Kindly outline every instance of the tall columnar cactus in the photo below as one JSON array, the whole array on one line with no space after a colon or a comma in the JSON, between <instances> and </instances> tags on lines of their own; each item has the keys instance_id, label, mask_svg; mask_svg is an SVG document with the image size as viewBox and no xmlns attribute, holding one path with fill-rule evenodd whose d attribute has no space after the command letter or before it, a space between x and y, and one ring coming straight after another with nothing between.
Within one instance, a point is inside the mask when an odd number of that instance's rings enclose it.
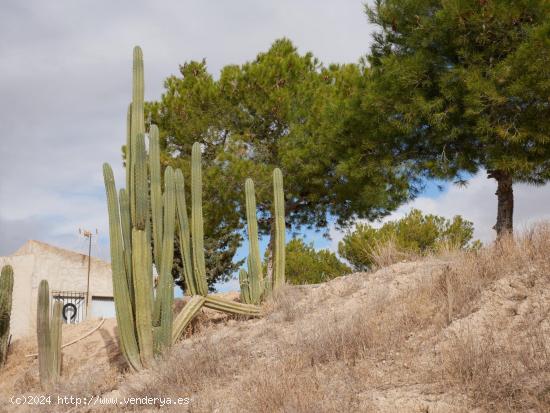
<instances>
[{"instance_id":1,"label":"tall columnar cactus","mask_svg":"<svg viewBox=\"0 0 550 413\"><path fill-rule=\"evenodd\" d=\"M191 227L189 223L185 198L184 179L181 171L176 171L176 191L179 235L181 250L184 263L184 277L189 295L199 294L205 297L208 293L208 285L206 277L206 271L204 249L204 237L202 203L202 180L201 149L200 145L197 141L192 147L191 170Z\"/></svg>"},{"instance_id":2,"label":"tall columnar cactus","mask_svg":"<svg viewBox=\"0 0 550 413\"><path fill-rule=\"evenodd\" d=\"M280 288L285 282L285 233L286 229L285 220L284 202L283 179L281 169L277 168L273 171L274 209L273 207L275 231L274 256L273 285L274 290Z\"/></svg>"},{"instance_id":3,"label":"tall columnar cactus","mask_svg":"<svg viewBox=\"0 0 550 413\"><path fill-rule=\"evenodd\" d=\"M249 243L248 271L241 270L239 274L239 279L241 290L241 301L248 304L258 304L264 297L282 286L285 281L285 222L283 180L282 173L278 167L273 172L273 184L274 198L273 203L274 243L274 264L273 279L263 278L262 271L262 265L260 256L258 234L258 228L256 214L256 204L254 188L254 182L250 179L246 179L245 186L247 223Z\"/></svg>"},{"instance_id":4,"label":"tall columnar cactus","mask_svg":"<svg viewBox=\"0 0 550 413\"><path fill-rule=\"evenodd\" d=\"M50 299L48 281L42 280L39 285L37 312L37 333L38 349L39 371L40 381L43 388L47 388L57 381L61 373L62 356L61 351L61 302L56 301L52 313L50 313Z\"/></svg>"},{"instance_id":5,"label":"tall columnar cactus","mask_svg":"<svg viewBox=\"0 0 550 413\"><path fill-rule=\"evenodd\" d=\"M199 143L193 146L191 189L192 216L190 228L186 210L183 175L180 171L167 167L164 172L164 192L161 188L161 173L158 129L153 124L149 131L149 155L145 148L145 139L143 77L143 61L141 49L137 46L134 50L132 101L129 108L126 150L126 188L117 193L111 165L104 164L103 169L109 215L109 225L113 289L121 349L130 367L135 370L149 367L155 354L169 347L182 333L187 325L202 306L217 306L222 311L253 315L260 313L258 308L223 300L212 303L205 298L208 292L204 255L203 236L201 158ZM184 262L185 275L190 295L199 294L204 299L195 299L173 321L173 280L171 272L173 261L173 245L175 233L176 209L178 226ZM153 284L153 264L158 274L156 288Z\"/></svg>"},{"instance_id":6,"label":"tall columnar cactus","mask_svg":"<svg viewBox=\"0 0 550 413\"><path fill-rule=\"evenodd\" d=\"M166 168L164 178L164 192L161 187L160 153L157 128L153 126L149 132L149 155L145 147L145 129L143 109L143 64L141 48L135 47L134 52L132 99L129 112L126 151L126 187L117 195L113 173L109 164L103 166L109 213L109 229L111 241L111 260L116 313L122 351L130 366L135 370L150 366L156 353L172 344L172 322L173 288L171 271L173 259L173 245L175 218L175 195L174 172L172 168ZM156 291L153 285L153 263L158 274ZM154 246L151 252L151 242Z\"/></svg>"},{"instance_id":7,"label":"tall columnar cactus","mask_svg":"<svg viewBox=\"0 0 550 413\"><path fill-rule=\"evenodd\" d=\"M248 269L248 282L250 297L250 303L254 304L258 304L261 300L264 290L264 286L262 270L262 263L260 253L258 234L258 227L256 213L256 205L254 183L249 177L245 182L246 209L247 219L247 228L249 244Z\"/></svg>"},{"instance_id":8,"label":"tall columnar cactus","mask_svg":"<svg viewBox=\"0 0 550 413\"><path fill-rule=\"evenodd\" d=\"M175 174L176 203L177 207L178 229L180 245L180 250L182 255L183 267L183 273L186 286L186 292L190 295L197 295L197 289L191 256L191 234L189 224L185 195L184 180L183 173L178 169Z\"/></svg>"},{"instance_id":9,"label":"tall columnar cactus","mask_svg":"<svg viewBox=\"0 0 550 413\"><path fill-rule=\"evenodd\" d=\"M12 304L12 299L14 280L12 267L9 265L5 265L2 269L0 277L0 368L6 363L10 335L10 323Z\"/></svg>"},{"instance_id":10,"label":"tall columnar cactus","mask_svg":"<svg viewBox=\"0 0 550 413\"><path fill-rule=\"evenodd\" d=\"M201 154L201 148L199 142L194 142L192 149L191 193L192 207L191 211L192 221L192 239L193 251L192 249L195 280L195 284L198 294L205 296L208 292L206 277L204 250L203 215L202 214L202 177Z\"/></svg>"}]
</instances>

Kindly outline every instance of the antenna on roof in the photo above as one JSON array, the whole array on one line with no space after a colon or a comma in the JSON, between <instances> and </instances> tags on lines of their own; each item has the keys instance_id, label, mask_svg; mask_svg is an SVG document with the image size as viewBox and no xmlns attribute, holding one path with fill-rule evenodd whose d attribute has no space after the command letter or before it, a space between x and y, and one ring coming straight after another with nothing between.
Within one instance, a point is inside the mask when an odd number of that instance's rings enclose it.
<instances>
[{"instance_id":1,"label":"antenna on roof","mask_svg":"<svg viewBox=\"0 0 550 413\"><path fill-rule=\"evenodd\" d=\"M90 289L90 281L91 259L91 252L92 238L98 235L98 231L96 227L95 233L89 230L79 228L79 234L88 239L88 264L87 279L86 302L86 318L88 314L89 305L90 299L89 301Z\"/></svg>"}]
</instances>

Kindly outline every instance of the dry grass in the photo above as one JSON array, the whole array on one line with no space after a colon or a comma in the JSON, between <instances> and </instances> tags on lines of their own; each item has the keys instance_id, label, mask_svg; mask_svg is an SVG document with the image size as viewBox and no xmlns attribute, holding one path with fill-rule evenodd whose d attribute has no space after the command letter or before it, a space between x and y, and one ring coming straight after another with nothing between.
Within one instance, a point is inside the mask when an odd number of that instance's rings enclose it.
<instances>
[{"instance_id":1,"label":"dry grass","mask_svg":"<svg viewBox=\"0 0 550 413\"><path fill-rule=\"evenodd\" d=\"M503 327L510 330L504 334L498 318L485 320L484 325L478 325L475 319L464 328L453 332L450 339L444 344L441 359L444 382L464 387L472 394L476 404L491 411L550 411L550 325L547 319L550 309L548 300L543 297L533 299L531 304L525 307L525 315L521 314L521 303L526 302L535 287L542 291L548 288L550 280L550 226L543 224L534 227L515 239L508 237L490 247L474 252L455 255L452 263L440 279L438 291L440 299L445 298L447 309L447 321L459 320L475 314L483 304L482 296L485 291L495 289L494 282L515 273L517 278L503 286L506 301L512 304L497 309L507 314L511 324L518 317L518 328ZM495 296L502 300L501 293Z\"/></svg>"},{"instance_id":2,"label":"dry grass","mask_svg":"<svg viewBox=\"0 0 550 413\"><path fill-rule=\"evenodd\" d=\"M491 283L507 275L519 273L523 275L527 285L533 287L537 279L542 279L547 283L550 279L550 224L540 224L533 227L516 237L506 237L489 247L467 252L455 251L447 251L447 257L451 262L444 273L440 285L439 292L443 291L448 301L448 308L449 318L466 316L476 309L480 295Z\"/></svg>"},{"instance_id":3,"label":"dry grass","mask_svg":"<svg viewBox=\"0 0 550 413\"><path fill-rule=\"evenodd\" d=\"M548 342L550 334L537 328L531 332L526 338L515 343L499 343L491 331L485 332L485 336L479 335L479 331L466 331L454 335L446 344L442 353L442 365L443 380L450 385L457 385L471 393L477 406L481 406L491 411L547 411L550 406L550 389L548 381L550 370L550 346Z\"/></svg>"},{"instance_id":4,"label":"dry grass","mask_svg":"<svg viewBox=\"0 0 550 413\"><path fill-rule=\"evenodd\" d=\"M420 258L420 255L410 251L405 251L399 248L394 240L390 239L383 242L377 240L372 250L368 253L371 259L374 264L374 268L383 268L399 262L412 261Z\"/></svg>"},{"instance_id":5,"label":"dry grass","mask_svg":"<svg viewBox=\"0 0 550 413\"><path fill-rule=\"evenodd\" d=\"M187 409L194 412L227 411L249 412L432 411L524 411L543 412L550 410L550 225L540 225L513 240L509 238L478 251L462 252L450 249L419 263L402 263L375 273L340 278L321 285L304 287L288 286L265 304L266 318L242 321L226 318L216 322L198 319L192 336L178 345L150 371L128 377L117 390L122 394L137 397L193 397L193 402ZM88 379L74 377L64 390L82 394L107 391L115 386L117 378L106 378L103 383L93 374L87 374ZM402 257L391 251L381 251L379 265Z\"/></svg>"},{"instance_id":6,"label":"dry grass","mask_svg":"<svg viewBox=\"0 0 550 413\"><path fill-rule=\"evenodd\" d=\"M297 303L304 294L304 291L298 287L285 284L269 298L264 305L266 312L270 314L270 319L277 322L293 322L299 314L299 310L297 306Z\"/></svg>"},{"instance_id":7,"label":"dry grass","mask_svg":"<svg viewBox=\"0 0 550 413\"><path fill-rule=\"evenodd\" d=\"M420 379L424 390L402 398L423 398L422 394L433 391L441 401L466 409L479 408L483 411L544 411L550 407L550 333L545 317L550 311L549 302L541 301L527 318L530 324L518 331L510 327L518 313L508 311L501 317L487 318L483 324L477 319L479 311L488 305L500 309L491 300L491 294L500 279L515 276L526 289L550 285L550 227L539 226L514 240L508 239L479 251L461 252L450 249L439 257L439 271L424 276L406 287L398 281L399 290L389 297L385 288L369 290L359 302L355 293L342 295L346 285L331 290L322 286L300 287L287 286L266 305L269 316L247 330L253 337L230 333L218 336L215 328L200 333L194 344L180 347L143 380L136 381L125 389L134 395L182 395L182 388L195 395L196 401L190 411L296 412L377 411L395 411L393 390L405 386L417 386ZM403 256L387 250L380 252L379 265ZM521 301L528 294L512 290L510 299ZM452 394L462 394L467 400L454 401ZM360 284L356 279L350 278L356 288Z\"/></svg>"}]
</instances>

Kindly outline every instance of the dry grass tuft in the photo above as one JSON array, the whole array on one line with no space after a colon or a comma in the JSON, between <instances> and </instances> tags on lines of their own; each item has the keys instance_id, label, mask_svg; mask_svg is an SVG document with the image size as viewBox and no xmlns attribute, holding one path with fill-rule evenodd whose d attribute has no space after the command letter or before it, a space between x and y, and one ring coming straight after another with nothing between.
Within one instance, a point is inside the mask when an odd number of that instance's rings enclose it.
<instances>
[{"instance_id":1,"label":"dry grass tuft","mask_svg":"<svg viewBox=\"0 0 550 413\"><path fill-rule=\"evenodd\" d=\"M286 284L272 295L264 305L267 313L271 314L271 318L275 321L291 322L295 320L299 313L298 312L297 303L303 294L300 290L300 287L293 286Z\"/></svg>"},{"instance_id":2,"label":"dry grass tuft","mask_svg":"<svg viewBox=\"0 0 550 413\"><path fill-rule=\"evenodd\" d=\"M444 272L442 278L439 282L438 292L446 297L449 322L454 318L462 318L475 311L478 306L480 294L493 282L507 275L514 274L524 274L524 279L527 285L533 287L537 278L544 278L545 282L550 281L550 224L543 223L534 226L516 237L506 237L490 246L474 251L463 252L459 251L452 251L447 253L447 257L451 262Z\"/></svg>"},{"instance_id":3,"label":"dry grass tuft","mask_svg":"<svg viewBox=\"0 0 550 413\"><path fill-rule=\"evenodd\" d=\"M138 397L150 396L155 397L163 397L167 396L182 397L182 392L195 393L215 379L230 377L246 366L244 361L245 355L242 349L238 347L236 341L228 340L214 344L212 337L212 331L205 331L202 336L196 339L192 349L185 346L175 348L164 360L160 360L146 376L143 380L137 380L126 385L125 390L128 394Z\"/></svg>"},{"instance_id":4,"label":"dry grass tuft","mask_svg":"<svg viewBox=\"0 0 550 413\"><path fill-rule=\"evenodd\" d=\"M386 267L399 262L418 260L420 256L410 251L405 251L397 246L396 242L391 239L383 242L377 241L376 244L369 253L374 264L374 269Z\"/></svg>"},{"instance_id":5,"label":"dry grass tuft","mask_svg":"<svg viewBox=\"0 0 550 413\"><path fill-rule=\"evenodd\" d=\"M304 370L284 360L271 365L262 367L244 381L239 389L241 395L236 406L239 412L266 412L281 413L288 412L299 413L320 412L335 413L359 411L355 405L352 388L343 392L331 385L330 378L316 370ZM332 374L337 377L347 373L338 369L333 369Z\"/></svg>"},{"instance_id":6,"label":"dry grass tuft","mask_svg":"<svg viewBox=\"0 0 550 413\"><path fill-rule=\"evenodd\" d=\"M527 337L516 342L499 342L492 331L488 331L482 336L479 331L467 330L453 336L444 346L441 357L441 367L444 381L451 385L457 385L471 393L476 405L492 411L547 411L550 407L550 388L548 384L548 375L550 371L550 346L548 342L549 333L537 328L529 332Z\"/></svg>"}]
</instances>

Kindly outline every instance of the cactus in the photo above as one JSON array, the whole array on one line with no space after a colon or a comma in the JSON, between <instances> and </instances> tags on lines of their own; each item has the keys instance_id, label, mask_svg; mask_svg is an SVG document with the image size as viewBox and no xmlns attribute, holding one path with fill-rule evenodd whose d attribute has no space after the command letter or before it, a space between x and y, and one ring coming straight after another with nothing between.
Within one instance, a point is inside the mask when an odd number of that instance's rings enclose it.
<instances>
[{"instance_id":1,"label":"cactus","mask_svg":"<svg viewBox=\"0 0 550 413\"><path fill-rule=\"evenodd\" d=\"M160 342L164 347L170 347L172 336L172 313L174 291L173 290L173 277L171 272L173 264L173 250L175 230L175 212L176 214L175 196L174 173L171 167L167 167L165 171L165 188L163 200L164 208L163 237L162 252L159 279L159 285L156 302L161 302L158 306L160 309L160 318L157 322L161 329Z\"/></svg>"},{"instance_id":2,"label":"cactus","mask_svg":"<svg viewBox=\"0 0 550 413\"><path fill-rule=\"evenodd\" d=\"M131 253L131 241L127 236L122 242L122 234L121 215L130 219L130 211L122 211L123 204L121 195L121 212L119 216L118 201L113 173L110 165L104 163L103 170L107 197L108 209L112 276L116 318L119 331L120 344L123 355L132 369L138 370L142 367L141 363L137 338L135 332L134 312L135 302L132 285L131 259L129 266L125 259L125 252ZM126 191L120 193L129 198ZM128 163L126 169L130 168Z\"/></svg>"},{"instance_id":3,"label":"cactus","mask_svg":"<svg viewBox=\"0 0 550 413\"><path fill-rule=\"evenodd\" d=\"M192 220L192 251L194 270L195 283L198 294L206 296L208 292L206 277L204 250L204 242L202 208L202 180L201 157L201 150L199 142L194 142L192 149L192 162L191 185L191 192L192 208L191 212Z\"/></svg>"},{"instance_id":4,"label":"cactus","mask_svg":"<svg viewBox=\"0 0 550 413\"><path fill-rule=\"evenodd\" d=\"M9 265L5 265L2 269L0 277L0 368L6 363L10 335L10 323L12 303L12 299L14 280L12 267Z\"/></svg>"},{"instance_id":5,"label":"cactus","mask_svg":"<svg viewBox=\"0 0 550 413\"><path fill-rule=\"evenodd\" d=\"M273 189L274 193L273 210L274 235L275 240L274 245L274 264L273 279L263 278L259 247L257 219L256 218L256 204L253 180L247 179L245 183L247 223L249 243L248 272L242 269L239 274L239 279L241 290L241 302L249 304L259 304L263 297L270 295L284 284L285 280L285 225L283 180L281 170L277 168L273 171Z\"/></svg>"},{"instance_id":6,"label":"cactus","mask_svg":"<svg viewBox=\"0 0 550 413\"><path fill-rule=\"evenodd\" d=\"M253 305L240 303L233 301L225 299L218 297L206 296L204 305L205 307L231 314L239 314L249 316L259 316L261 313L260 307Z\"/></svg>"},{"instance_id":7,"label":"cactus","mask_svg":"<svg viewBox=\"0 0 550 413\"><path fill-rule=\"evenodd\" d=\"M61 351L62 341L62 309L63 305L60 301L56 300L54 303L50 325L51 344L52 352L51 356L52 358L52 370L56 378L61 375L62 360L62 355Z\"/></svg>"},{"instance_id":8,"label":"cactus","mask_svg":"<svg viewBox=\"0 0 550 413\"><path fill-rule=\"evenodd\" d=\"M171 345L173 290L171 270L173 258L173 244L175 213L174 174L171 168L165 170L165 191L161 189L158 129L153 126L149 132L149 157L145 148L145 130L143 108L143 63L141 49L137 46L134 50L133 87L133 100L129 109L126 157L126 189L121 190L118 200L112 170L108 164L104 164L104 175L109 213L109 228L111 243L111 257L116 316L119 327L121 349L131 368L137 370L151 365L155 352ZM159 281L156 293L153 284L153 263L159 275ZM151 252L151 242L154 246Z\"/></svg>"},{"instance_id":9,"label":"cactus","mask_svg":"<svg viewBox=\"0 0 550 413\"><path fill-rule=\"evenodd\" d=\"M262 270L262 265L259 246L258 231L258 227L256 215L256 205L254 183L249 177L245 182L246 209L247 221L247 227L249 243L248 270L248 281L251 304L258 304L263 296L264 286Z\"/></svg>"},{"instance_id":10,"label":"cactus","mask_svg":"<svg viewBox=\"0 0 550 413\"><path fill-rule=\"evenodd\" d=\"M240 269L239 273L240 295L241 302L246 303L251 303L251 302L248 273L244 269Z\"/></svg>"},{"instance_id":11,"label":"cactus","mask_svg":"<svg viewBox=\"0 0 550 413\"><path fill-rule=\"evenodd\" d=\"M274 258L273 281L273 290L280 288L285 282L285 230L286 232L284 205L283 178L280 168L276 168L273 172L274 210L275 239L274 248Z\"/></svg>"},{"instance_id":12,"label":"cactus","mask_svg":"<svg viewBox=\"0 0 550 413\"><path fill-rule=\"evenodd\" d=\"M149 165L151 185L151 203L152 225L154 248L154 260L157 266L157 272L160 273L160 265L162 253L161 254L163 235L163 231L161 218L163 205L162 204L161 181L160 155L159 140L159 134L157 126L152 124L149 133Z\"/></svg>"},{"instance_id":13,"label":"cactus","mask_svg":"<svg viewBox=\"0 0 550 413\"><path fill-rule=\"evenodd\" d=\"M193 145L191 188L191 230L187 216L182 172L167 166L164 173L164 192L161 187L159 136L157 127L153 125L149 131L149 155L145 147L145 138L143 76L143 59L141 49L137 46L134 50L132 101L129 107L127 123L128 127L125 150L126 188L120 190L118 198L112 170L109 164L104 164L103 169L109 216L109 226L113 290L121 350L131 369L136 370L149 367L155 354L162 352L178 339L189 322L202 306L207 304L208 285L206 279L203 238L201 156L199 143ZM192 306L187 305L173 321L173 281L171 271L173 263L173 244L175 233L176 209L178 228L184 262L184 273L190 294L204 296L191 299ZM253 315L259 314L259 307L244 306L225 300L218 301L214 304L222 311ZM156 292L153 283L153 264L159 274Z\"/></svg>"},{"instance_id":14,"label":"cactus","mask_svg":"<svg viewBox=\"0 0 550 413\"><path fill-rule=\"evenodd\" d=\"M178 221L178 229L180 244L180 250L182 255L184 278L187 289L186 292L189 295L197 295L197 289L193 272L191 256L191 238L185 197L184 182L184 178L181 170L176 170L175 177L176 201Z\"/></svg>"},{"instance_id":15,"label":"cactus","mask_svg":"<svg viewBox=\"0 0 550 413\"><path fill-rule=\"evenodd\" d=\"M44 389L48 388L57 381L61 373L62 356L61 351L61 302L55 302L53 312L50 316L50 301L48 281L44 280L40 281L38 294L37 317L37 335L38 347L39 375L41 384Z\"/></svg>"},{"instance_id":16,"label":"cactus","mask_svg":"<svg viewBox=\"0 0 550 413\"><path fill-rule=\"evenodd\" d=\"M187 326L202 307L206 299L206 297L194 295L191 299L184 307L178 315L174 321L174 325L172 338L172 342L175 343L183 333Z\"/></svg>"}]
</instances>

